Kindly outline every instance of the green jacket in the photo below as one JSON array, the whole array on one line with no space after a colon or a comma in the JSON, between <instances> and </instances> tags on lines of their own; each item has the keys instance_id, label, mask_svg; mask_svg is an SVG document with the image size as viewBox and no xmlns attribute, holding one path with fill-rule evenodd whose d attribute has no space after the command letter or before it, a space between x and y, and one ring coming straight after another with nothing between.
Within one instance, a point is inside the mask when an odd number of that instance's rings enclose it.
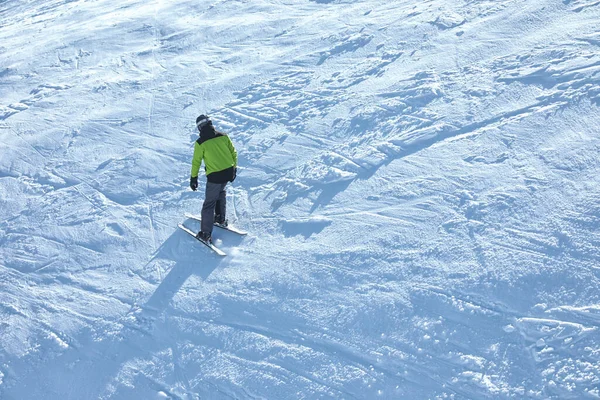
<instances>
[{"instance_id":1,"label":"green jacket","mask_svg":"<svg viewBox=\"0 0 600 400\"><path fill-rule=\"evenodd\" d=\"M209 132L203 132L200 138L195 142L191 173L191 177L197 177L199 172L200 166L204 160L205 172L208 182L223 183L234 180L237 166L237 152L232 142L228 136L213 129Z\"/></svg>"}]
</instances>

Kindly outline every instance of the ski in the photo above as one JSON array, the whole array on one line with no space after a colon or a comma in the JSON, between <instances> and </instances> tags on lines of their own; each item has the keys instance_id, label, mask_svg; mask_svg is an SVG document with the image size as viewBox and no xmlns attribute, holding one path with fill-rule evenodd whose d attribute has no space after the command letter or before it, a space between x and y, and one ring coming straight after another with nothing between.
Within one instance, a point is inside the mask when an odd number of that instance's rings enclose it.
<instances>
[{"instance_id":1,"label":"ski","mask_svg":"<svg viewBox=\"0 0 600 400\"><path fill-rule=\"evenodd\" d=\"M218 227L225 230L235 233L239 235L247 235L247 232L234 227L230 225L224 226L214 222L214 226ZM196 220L201 222L201 217L194 215L190 213L186 213L185 216L188 218Z\"/></svg>"},{"instance_id":2,"label":"ski","mask_svg":"<svg viewBox=\"0 0 600 400\"><path fill-rule=\"evenodd\" d=\"M180 228L186 232L197 240L202 243L213 251L220 256L226 256L226 253L221 250L214 245L214 244L206 242L198 238L195 233L188 228L186 227L182 224L178 224L179 229Z\"/></svg>"}]
</instances>

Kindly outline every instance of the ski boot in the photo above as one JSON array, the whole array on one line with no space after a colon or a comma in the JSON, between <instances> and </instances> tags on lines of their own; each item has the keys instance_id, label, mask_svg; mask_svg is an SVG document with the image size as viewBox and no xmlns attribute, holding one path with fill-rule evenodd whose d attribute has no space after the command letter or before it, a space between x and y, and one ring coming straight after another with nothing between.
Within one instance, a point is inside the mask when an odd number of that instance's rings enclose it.
<instances>
[{"instance_id":1,"label":"ski boot","mask_svg":"<svg viewBox=\"0 0 600 400\"><path fill-rule=\"evenodd\" d=\"M215 217L214 224L226 228L228 225L228 220L217 215Z\"/></svg>"},{"instance_id":2,"label":"ski boot","mask_svg":"<svg viewBox=\"0 0 600 400\"><path fill-rule=\"evenodd\" d=\"M199 231L196 236L196 238L200 240L209 244L212 244L212 241L211 234L200 231Z\"/></svg>"}]
</instances>

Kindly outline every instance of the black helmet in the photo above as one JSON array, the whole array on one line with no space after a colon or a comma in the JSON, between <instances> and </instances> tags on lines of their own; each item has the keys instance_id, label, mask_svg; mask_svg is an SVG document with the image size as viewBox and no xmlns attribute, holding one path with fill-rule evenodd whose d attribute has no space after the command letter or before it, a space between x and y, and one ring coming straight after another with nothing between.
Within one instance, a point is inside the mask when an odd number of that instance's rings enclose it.
<instances>
[{"instance_id":1,"label":"black helmet","mask_svg":"<svg viewBox=\"0 0 600 400\"><path fill-rule=\"evenodd\" d=\"M199 131L202 127L208 124L211 124L212 126L212 122L210 119L207 115L200 115L196 120L196 125Z\"/></svg>"}]
</instances>

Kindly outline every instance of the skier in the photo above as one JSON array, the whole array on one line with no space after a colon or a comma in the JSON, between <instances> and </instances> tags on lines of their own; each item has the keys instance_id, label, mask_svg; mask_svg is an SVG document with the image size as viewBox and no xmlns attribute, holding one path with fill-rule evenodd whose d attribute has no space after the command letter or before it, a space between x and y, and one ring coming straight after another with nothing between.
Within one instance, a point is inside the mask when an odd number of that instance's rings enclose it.
<instances>
[{"instance_id":1,"label":"skier","mask_svg":"<svg viewBox=\"0 0 600 400\"><path fill-rule=\"evenodd\" d=\"M208 243L213 243L211 238L214 222L227 227L226 212L226 183L235 181L237 170L237 153L230 138L225 134L216 130L208 116L200 115L196 120L196 125L199 131L199 139L195 142L191 173L190 188L195 192L198 187L198 174L202 161L204 161L205 173L207 178L205 196L201 214L201 229L195 237Z\"/></svg>"}]
</instances>

